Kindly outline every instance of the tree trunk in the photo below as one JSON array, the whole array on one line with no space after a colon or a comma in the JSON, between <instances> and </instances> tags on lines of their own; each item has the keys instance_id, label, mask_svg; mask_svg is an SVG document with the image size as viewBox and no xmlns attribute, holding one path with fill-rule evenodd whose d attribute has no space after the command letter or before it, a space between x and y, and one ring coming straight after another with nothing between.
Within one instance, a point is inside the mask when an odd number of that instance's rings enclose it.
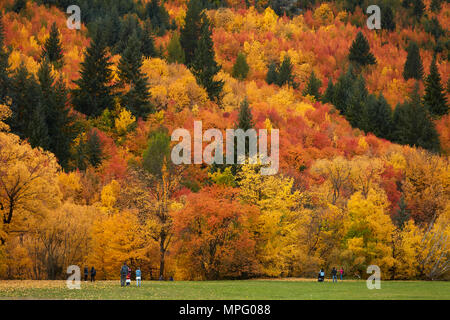
<instances>
[{"instance_id":1,"label":"tree trunk","mask_svg":"<svg viewBox=\"0 0 450 320\"><path fill-rule=\"evenodd\" d=\"M160 242L160 271L159 269L160 278L162 277L164 278L165 259L165 251L166 251L164 247L165 240L165 236L161 235Z\"/></svg>"}]
</instances>

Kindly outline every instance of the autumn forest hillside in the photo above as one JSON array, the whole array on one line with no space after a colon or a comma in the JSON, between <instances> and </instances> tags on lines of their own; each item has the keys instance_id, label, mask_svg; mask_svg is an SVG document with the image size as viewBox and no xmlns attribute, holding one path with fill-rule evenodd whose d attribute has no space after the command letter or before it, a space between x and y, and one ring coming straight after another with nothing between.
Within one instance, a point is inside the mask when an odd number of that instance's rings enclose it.
<instances>
[{"instance_id":1,"label":"autumn forest hillside","mask_svg":"<svg viewBox=\"0 0 450 320\"><path fill-rule=\"evenodd\" d=\"M96 267L98 279L116 279L124 260L134 269L141 266L144 278L168 278L196 280L239 279L262 277L315 277L320 268L343 267L347 277L366 278L368 265L379 265L383 279L450 279L450 122L449 3L442 0L340 0L327 2L284 0L0 0L0 279L65 279L68 265ZM171 132L182 127L194 134L194 121L202 121L203 130L256 129L279 130L279 173L261 176L261 164L173 164ZM366 10L371 4L380 7L381 28L369 29L367 22L371 15ZM81 28L69 28L71 13L65 11L74 4L81 10Z\"/></svg>"}]
</instances>

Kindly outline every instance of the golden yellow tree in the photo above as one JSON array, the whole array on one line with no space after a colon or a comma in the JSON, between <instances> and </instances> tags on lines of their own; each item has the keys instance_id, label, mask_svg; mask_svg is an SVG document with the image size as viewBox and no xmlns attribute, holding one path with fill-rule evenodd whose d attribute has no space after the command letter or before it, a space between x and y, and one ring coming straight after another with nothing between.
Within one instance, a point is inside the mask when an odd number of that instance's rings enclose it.
<instances>
[{"instance_id":1,"label":"golden yellow tree","mask_svg":"<svg viewBox=\"0 0 450 320\"><path fill-rule=\"evenodd\" d=\"M12 134L0 132L0 210L3 227L3 232L7 233L20 231L24 226L28 215L38 214L42 212L44 208L55 206L59 201L60 196L57 186L57 175L59 166L54 155L36 148L34 149L27 143L20 140L18 136ZM1 242L6 241L4 236L0 238Z\"/></svg>"},{"instance_id":2,"label":"golden yellow tree","mask_svg":"<svg viewBox=\"0 0 450 320\"><path fill-rule=\"evenodd\" d=\"M394 226L387 212L388 205L388 201L384 192L371 189L368 194L366 199L360 191L353 194L347 204L348 209L345 221L345 228L346 232L345 239L345 249L340 257L350 265L353 272L359 272L360 275L365 274L365 270L368 265L373 264L378 265L382 270L385 275L392 266L394 262L391 245Z\"/></svg>"}]
</instances>

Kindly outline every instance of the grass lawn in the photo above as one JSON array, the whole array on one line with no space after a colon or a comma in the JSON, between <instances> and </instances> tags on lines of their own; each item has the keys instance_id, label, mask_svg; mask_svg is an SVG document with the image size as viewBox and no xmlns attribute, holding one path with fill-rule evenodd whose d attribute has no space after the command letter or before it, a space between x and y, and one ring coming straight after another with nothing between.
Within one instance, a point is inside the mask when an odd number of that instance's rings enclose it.
<instances>
[{"instance_id":1,"label":"grass lawn","mask_svg":"<svg viewBox=\"0 0 450 320\"><path fill-rule=\"evenodd\" d=\"M347 281L336 283L329 282L321 283L311 280L256 280L234 281L176 281L172 282L144 281L142 288L137 288L133 281L131 287L120 288L119 281L98 281L94 284L82 282L81 290L68 290L65 281L27 281L0 281L0 299L138 299L155 299L160 300L183 299L201 300L242 299L265 299L269 300L316 299L371 299L450 299L450 282L432 281L382 281L380 290L368 290L365 281Z\"/></svg>"}]
</instances>

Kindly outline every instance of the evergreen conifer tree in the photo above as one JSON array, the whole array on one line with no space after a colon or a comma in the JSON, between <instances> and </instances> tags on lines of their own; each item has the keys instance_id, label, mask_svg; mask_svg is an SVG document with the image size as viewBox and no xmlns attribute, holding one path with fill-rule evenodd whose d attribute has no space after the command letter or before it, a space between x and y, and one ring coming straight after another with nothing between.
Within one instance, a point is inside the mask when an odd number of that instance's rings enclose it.
<instances>
[{"instance_id":1,"label":"evergreen conifer tree","mask_svg":"<svg viewBox=\"0 0 450 320\"><path fill-rule=\"evenodd\" d=\"M322 98L322 102L326 103L330 103L333 104L334 90L334 85L331 78L329 78L327 87L324 94Z\"/></svg>"},{"instance_id":2,"label":"evergreen conifer tree","mask_svg":"<svg viewBox=\"0 0 450 320\"><path fill-rule=\"evenodd\" d=\"M429 75L425 78L425 88L424 103L427 108L432 116L440 116L444 115L448 113L449 109L443 87L442 88L440 75L437 68L436 61L436 55L434 55L430 67L430 71Z\"/></svg>"},{"instance_id":3,"label":"evergreen conifer tree","mask_svg":"<svg viewBox=\"0 0 450 320\"><path fill-rule=\"evenodd\" d=\"M180 42L185 54L185 61L187 66L190 66L193 62L195 58L195 54L202 31L202 21L204 20L205 14L203 11L200 0L190 0L188 4L185 20L185 25L181 28L180 35Z\"/></svg>"},{"instance_id":4,"label":"evergreen conifer tree","mask_svg":"<svg viewBox=\"0 0 450 320\"><path fill-rule=\"evenodd\" d=\"M112 62L110 62L106 46L98 31L92 40L90 45L85 52L84 60L81 64L81 71L80 69L81 78L75 81L77 87L72 90L72 102L76 110L88 116L98 116L107 108L113 106L113 86L111 83L113 77L111 68Z\"/></svg>"},{"instance_id":5,"label":"evergreen conifer tree","mask_svg":"<svg viewBox=\"0 0 450 320\"><path fill-rule=\"evenodd\" d=\"M418 21L423 16L425 9L425 4L424 6L423 0L413 0L413 14L416 18Z\"/></svg>"},{"instance_id":6,"label":"evergreen conifer tree","mask_svg":"<svg viewBox=\"0 0 450 320\"><path fill-rule=\"evenodd\" d=\"M151 22L147 20L144 27L141 38L141 51L144 58L156 57L157 53L155 48L154 39L152 32L152 27Z\"/></svg>"},{"instance_id":7,"label":"evergreen conifer tree","mask_svg":"<svg viewBox=\"0 0 450 320\"><path fill-rule=\"evenodd\" d=\"M123 86L128 86L129 90L122 97L121 104L127 108L137 117L145 117L151 110L151 106L149 102L150 95L149 92L148 78L143 73L141 69L142 68L143 60L140 44L136 34L133 34L129 40L128 45L121 57L118 66L118 73L120 80L120 84Z\"/></svg>"},{"instance_id":8,"label":"evergreen conifer tree","mask_svg":"<svg viewBox=\"0 0 450 320\"><path fill-rule=\"evenodd\" d=\"M42 52L42 59L46 59L56 67L54 68L61 68L63 64L63 55L61 42L60 38L59 31L55 22L52 25L49 37L46 40Z\"/></svg>"},{"instance_id":9,"label":"evergreen conifer tree","mask_svg":"<svg viewBox=\"0 0 450 320\"><path fill-rule=\"evenodd\" d=\"M367 119L363 121L366 126L364 129L367 132L371 132L378 137L386 139L390 139L392 130L392 111L390 106L387 102L381 92L377 99L374 95L369 95L366 104L366 110Z\"/></svg>"},{"instance_id":10,"label":"evergreen conifer tree","mask_svg":"<svg viewBox=\"0 0 450 320\"><path fill-rule=\"evenodd\" d=\"M9 55L9 51L5 47L5 42L4 44L5 37L4 32L3 17L0 11L0 104L6 104L6 97L8 96L9 90L11 84L10 73Z\"/></svg>"},{"instance_id":11,"label":"evergreen conifer tree","mask_svg":"<svg viewBox=\"0 0 450 320\"><path fill-rule=\"evenodd\" d=\"M277 75L277 82L276 80L277 85L281 87L282 86L286 84L290 85L291 86L295 89L298 85L295 83L293 73L293 67L289 56L286 55L283 60L278 70Z\"/></svg>"},{"instance_id":12,"label":"evergreen conifer tree","mask_svg":"<svg viewBox=\"0 0 450 320\"><path fill-rule=\"evenodd\" d=\"M247 77L249 70L249 66L246 60L245 54L241 52L239 52L238 56L237 56L235 64L233 65L232 76L237 79L242 80L243 80Z\"/></svg>"},{"instance_id":13,"label":"evergreen conifer tree","mask_svg":"<svg viewBox=\"0 0 450 320\"><path fill-rule=\"evenodd\" d=\"M347 105L345 109L345 114L346 118L350 123L354 127L364 129L365 123L362 122L365 120L365 111L366 100L368 96L368 92L366 86L365 81L362 75L359 75L357 79L353 83L352 87L350 89L350 94Z\"/></svg>"},{"instance_id":14,"label":"evergreen conifer tree","mask_svg":"<svg viewBox=\"0 0 450 320\"><path fill-rule=\"evenodd\" d=\"M14 13L19 13L24 9L26 8L26 0L15 0L12 7L12 11L16 12Z\"/></svg>"},{"instance_id":15,"label":"evergreen conifer tree","mask_svg":"<svg viewBox=\"0 0 450 320\"><path fill-rule=\"evenodd\" d=\"M74 137L73 120L69 113L69 109L67 105L68 100L66 87L61 76L56 82L51 73L51 68L47 59L44 59L38 71L38 79L40 90L40 103L45 115L45 122L48 130L48 134L51 138L48 145L48 150L55 154L60 164L64 168L68 168L68 163L70 156L70 146L71 142Z\"/></svg>"},{"instance_id":16,"label":"evergreen conifer tree","mask_svg":"<svg viewBox=\"0 0 450 320\"><path fill-rule=\"evenodd\" d=\"M412 146L421 147L430 151L439 152L440 148L439 141L439 137L434 125L426 109L422 104L418 91L418 86L417 82L415 88L413 91L409 100L402 104L397 105L393 118L393 141L402 144L406 144Z\"/></svg>"},{"instance_id":17,"label":"evergreen conifer tree","mask_svg":"<svg viewBox=\"0 0 450 320\"><path fill-rule=\"evenodd\" d=\"M320 95L319 90L322 84L320 80L315 75L314 71L312 71L307 84L303 92L303 95L309 95L313 96L316 100L320 100L321 96Z\"/></svg>"},{"instance_id":18,"label":"evergreen conifer tree","mask_svg":"<svg viewBox=\"0 0 450 320\"><path fill-rule=\"evenodd\" d=\"M370 51L370 47L368 42L360 30L357 35L350 48L349 55L349 61L355 63L357 68L364 66L376 64L376 60L374 56Z\"/></svg>"},{"instance_id":19,"label":"evergreen conifer tree","mask_svg":"<svg viewBox=\"0 0 450 320\"><path fill-rule=\"evenodd\" d=\"M269 84L276 83L277 81L277 65L274 63L276 62L271 62L268 67L268 71L266 75L266 82Z\"/></svg>"},{"instance_id":20,"label":"evergreen conifer tree","mask_svg":"<svg viewBox=\"0 0 450 320\"><path fill-rule=\"evenodd\" d=\"M407 59L404 66L403 75L404 79L407 80L411 78L418 80L421 80L423 76L423 66L418 46L415 42L411 41L408 46L407 50L408 54L407 55Z\"/></svg>"},{"instance_id":21,"label":"evergreen conifer tree","mask_svg":"<svg viewBox=\"0 0 450 320\"><path fill-rule=\"evenodd\" d=\"M432 0L430 6L430 10L435 13L439 13L441 9L441 4L442 6L441 0Z\"/></svg>"},{"instance_id":22,"label":"evergreen conifer tree","mask_svg":"<svg viewBox=\"0 0 450 320\"><path fill-rule=\"evenodd\" d=\"M102 159L102 148L99 136L95 130L92 130L88 137L86 144L86 150L87 156L89 161L92 166L96 167L101 163Z\"/></svg>"},{"instance_id":23,"label":"evergreen conifer tree","mask_svg":"<svg viewBox=\"0 0 450 320\"><path fill-rule=\"evenodd\" d=\"M185 62L184 50L181 46L180 42L179 35L178 33L174 32L170 41L169 42L167 49L168 53L168 58L167 58L169 63L177 63L184 64Z\"/></svg>"},{"instance_id":24,"label":"evergreen conifer tree","mask_svg":"<svg viewBox=\"0 0 450 320\"><path fill-rule=\"evenodd\" d=\"M211 32L209 20L205 15L202 22L202 33L195 52L195 57L191 65L191 70L196 78L198 84L199 84L205 88L211 100L220 101L220 96L224 83L222 80L214 80L214 76L220 71L220 67L215 60L215 55L213 47L213 42L211 36Z\"/></svg>"},{"instance_id":25,"label":"evergreen conifer tree","mask_svg":"<svg viewBox=\"0 0 450 320\"><path fill-rule=\"evenodd\" d=\"M382 8L381 15L381 23L382 29L390 31L394 31L396 29L396 25L394 17L394 14L390 6L385 6Z\"/></svg>"},{"instance_id":26,"label":"evergreen conifer tree","mask_svg":"<svg viewBox=\"0 0 450 320\"><path fill-rule=\"evenodd\" d=\"M15 72L12 78L11 84L10 95L12 102L11 106L12 116L8 121L12 132L18 135L23 139L27 139L33 147L41 147L48 150L49 141L48 130L46 124L46 115L39 98L40 94L39 86L34 76L30 75L23 63Z\"/></svg>"}]
</instances>

